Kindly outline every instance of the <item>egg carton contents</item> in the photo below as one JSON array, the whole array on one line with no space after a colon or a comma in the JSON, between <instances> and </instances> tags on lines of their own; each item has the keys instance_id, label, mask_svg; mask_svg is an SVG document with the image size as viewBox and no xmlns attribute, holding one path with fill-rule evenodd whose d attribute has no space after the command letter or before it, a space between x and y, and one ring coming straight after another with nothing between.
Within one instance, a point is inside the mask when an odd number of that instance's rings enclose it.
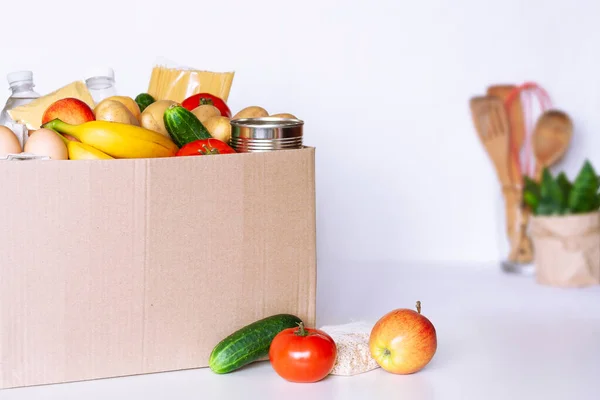
<instances>
[{"instance_id":1,"label":"egg carton contents","mask_svg":"<svg viewBox=\"0 0 600 400\"><path fill-rule=\"evenodd\" d=\"M3 157L0 157L0 161L17 161L38 160L50 160L50 157L46 156L39 156L34 154L26 153L21 153L19 154L9 154Z\"/></svg>"}]
</instances>

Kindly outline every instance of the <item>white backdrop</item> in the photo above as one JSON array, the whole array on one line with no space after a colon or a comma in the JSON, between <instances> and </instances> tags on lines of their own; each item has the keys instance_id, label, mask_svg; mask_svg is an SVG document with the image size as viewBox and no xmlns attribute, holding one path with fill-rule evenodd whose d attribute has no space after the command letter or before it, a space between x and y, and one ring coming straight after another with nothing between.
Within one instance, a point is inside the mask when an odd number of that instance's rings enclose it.
<instances>
[{"instance_id":1,"label":"white backdrop","mask_svg":"<svg viewBox=\"0 0 600 400\"><path fill-rule=\"evenodd\" d=\"M94 65L110 65L116 70L119 92L133 97L146 89L153 63L158 55L201 69L237 71L229 102L234 112L247 105L260 105L272 112L291 112L305 120L305 143L317 147L318 231L319 260L484 261L498 259L496 232L499 199L494 172L475 135L468 112L467 99L492 83L518 83L534 79L547 89L557 105L572 114L576 127L574 143L567 160L560 165L572 175L587 156L600 168L600 52L599 3L586 0L540 0L520 1L442 0L316 1L286 2L274 0L236 1L145 1L106 0L99 2L67 0L30 0L24 11L5 16L0 26L3 53L0 59L0 76L17 69L33 69L38 91L46 93L83 76L85 70Z\"/></svg>"}]
</instances>

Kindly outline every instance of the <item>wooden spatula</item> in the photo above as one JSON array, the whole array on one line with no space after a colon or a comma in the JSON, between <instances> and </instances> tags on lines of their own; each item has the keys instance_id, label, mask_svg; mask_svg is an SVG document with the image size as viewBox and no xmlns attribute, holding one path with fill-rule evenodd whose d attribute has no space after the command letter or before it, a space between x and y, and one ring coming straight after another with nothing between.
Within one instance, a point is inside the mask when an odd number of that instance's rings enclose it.
<instances>
[{"instance_id":1,"label":"wooden spatula","mask_svg":"<svg viewBox=\"0 0 600 400\"><path fill-rule=\"evenodd\" d=\"M522 103L519 95L511 103L510 107L508 110L508 116L510 132L510 139L514 147L518 152L522 148L525 140L525 123ZM491 85L487 89L487 95L498 97L505 103L510 94L518 87L515 85L505 84ZM509 158L511 178L514 182L518 182L521 180L520 173L520 169L518 164L520 161L517 153L517 157Z\"/></svg>"},{"instance_id":2,"label":"wooden spatula","mask_svg":"<svg viewBox=\"0 0 600 400\"><path fill-rule=\"evenodd\" d=\"M473 121L480 139L486 150L495 168L497 176L501 186L505 202L506 228L510 246L509 260L514 262L528 257L532 251L532 247L522 229L520 221L522 217L520 185L515 185L510 172L510 128L508 118L501 98L494 96L481 96L470 99L470 105Z\"/></svg>"}]
</instances>

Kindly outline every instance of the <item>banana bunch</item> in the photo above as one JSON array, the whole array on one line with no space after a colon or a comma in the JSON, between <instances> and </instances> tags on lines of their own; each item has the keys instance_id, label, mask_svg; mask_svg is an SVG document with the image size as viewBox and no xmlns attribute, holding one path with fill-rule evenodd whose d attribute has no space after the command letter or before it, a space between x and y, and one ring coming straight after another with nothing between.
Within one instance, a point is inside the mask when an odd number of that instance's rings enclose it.
<instances>
[{"instance_id":1,"label":"banana bunch","mask_svg":"<svg viewBox=\"0 0 600 400\"><path fill-rule=\"evenodd\" d=\"M69 159L100 159L123 158L143 158L166 157L174 156L178 150L176 144L169 138L156 132L137 126L123 123L102 121L91 121L78 125L70 125L56 118L41 127L51 129L61 134L67 134L79 140L78 142L65 139L69 153Z\"/></svg>"}]
</instances>

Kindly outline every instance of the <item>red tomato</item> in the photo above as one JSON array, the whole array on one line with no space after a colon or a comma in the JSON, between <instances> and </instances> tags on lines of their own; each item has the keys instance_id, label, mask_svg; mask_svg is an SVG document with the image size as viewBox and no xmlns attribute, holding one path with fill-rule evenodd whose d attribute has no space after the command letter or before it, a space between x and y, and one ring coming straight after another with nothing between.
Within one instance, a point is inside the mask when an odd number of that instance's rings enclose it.
<instances>
[{"instance_id":1,"label":"red tomato","mask_svg":"<svg viewBox=\"0 0 600 400\"><path fill-rule=\"evenodd\" d=\"M225 143L217 139L212 138L208 139L197 140L189 143L185 145L177 152L176 156L191 156L204 155L225 154L236 153L235 150Z\"/></svg>"},{"instance_id":2,"label":"red tomato","mask_svg":"<svg viewBox=\"0 0 600 400\"><path fill-rule=\"evenodd\" d=\"M302 383L315 382L323 379L332 371L337 355L337 349L334 340L326 333L317 329L305 328L301 322L298 328L290 328L282 331L272 341L269 352L269 359L275 371L283 378L289 381Z\"/></svg>"},{"instance_id":3,"label":"red tomato","mask_svg":"<svg viewBox=\"0 0 600 400\"><path fill-rule=\"evenodd\" d=\"M222 116L227 116L225 117L231 118L232 115L230 110L226 103L220 98L209 93L201 93L190 96L183 101L181 105L185 108L191 111L195 108L203 104L210 104L217 108L220 112Z\"/></svg>"}]
</instances>

